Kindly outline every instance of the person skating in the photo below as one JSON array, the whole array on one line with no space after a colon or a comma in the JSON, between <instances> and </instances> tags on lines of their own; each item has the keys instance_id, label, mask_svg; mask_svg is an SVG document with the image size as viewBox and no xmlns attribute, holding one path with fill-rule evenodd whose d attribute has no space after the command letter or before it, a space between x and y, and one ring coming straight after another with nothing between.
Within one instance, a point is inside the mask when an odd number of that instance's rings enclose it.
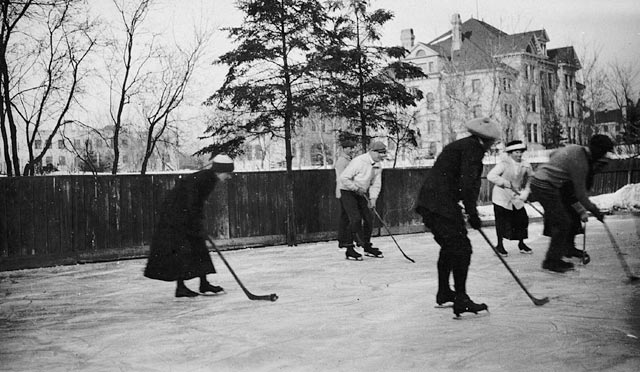
<instances>
[{"instance_id":1,"label":"person skating","mask_svg":"<svg viewBox=\"0 0 640 372\"><path fill-rule=\"evenodd\" d=\"M183 281L198 277L200 280L199 293L211 292L215 294L223 291L222 287L210 284L207 280L206 275L217 272L214 267L206 244L207 234L203 226L204 214L204 203L219 181L224 181L231 177L234 167L232 160L227 155L218 155L213 158L213 162L210 168L192 174L186 175L177 181L175 187L167 194L160 208L159 220L156 226L152 240L147 264L143 275L152 279L177 282L175 297L194 297L200 294L187 288Z\"/></svg>"},{"instance_id":2,"label":"person skating","mask_svg":"<svg viewBox=\"0 0 640 372\"><path fill-rule=\"evenodd\" d=\"M471 136L457 140L445 146L435 163L428 173L418 195L416 212L421 215L425 225L431 232L435 240L441 247L437 264L438 278L438 291L436 295L436 301L439 306L453 301L453 310L456 315L466 312L476 312L488 309L487 305L474 303L467 294L466 284L472 251L470 240L468 239L464 216L458 203L462 201L470 225L475 229L481 229L481 224L476 205L479 195L483 165L482 160L485 153L500 136L499 124L488 118L477 118L464 123ZM451 289L448 279L453 274L455 292Z\"/></svg>"},{"instance_id":3,"label":"person skating","mask_svg":"<svg viewBox=\"0 0 640 372\"><path fill-rule=\"evenodd\" d=\"M383 143L375 141L370 144L369 151L354 158L340 175L341 191L341 204L348 216L350 236L345 236L344 244L346 248L345 257L349 259L362 260L362 255L355 250L354 241L363 248L364 252L367 256L382 258L382 252L377 248L372 246L371 239L373 219L373 214L371 209L375 207L381 188L382 169L380 163L386 155L386 147Z\"/></svg>"},{"instance_id":4,"label":"person skating","mask_svg":"<svg viewBox=\"0 0 640 372\"><path fill-rule=\"evenodd\" d=\"M574 268L573 263L564 261L563 257L576 257L583 258L583 252L575 247L575 235L582 232L582 222L588 222L588 210L600 221L604 221L604 214L588 199L587 192L592 184L594 175L598 170L607 153L613 149L614 145L613 141L606 135L595 135L591 139L588 147L576 145L568 145L552 152L548 162L540 165L533 175L531 183L531 199L540 202L544 210L544 227L543 234L552 237L544 260L541 265L543 269L563 273Z\"/></svg>"},{"instance_id":5,"label":"person skating","mask_svg":"<svg viewBox=\"0 0 640 372\"><path fill-rule=\"evenodd\" d=\"M518 246L520 253L531 254L532 250L523 242L528 236L528 227L529 219L524 204L530 192L530 179L533 173L532 166L521 158L527 146L521 141L515 140L506 144L505 151L507 156L494 167L487 175L487 180L494 184L492 191L492 202L494 207L497 241L496 249L502 256L507 256L508 252L504 249L503 239L519 241Z\"/></svg>"},{"instance_id":6,"label":"person skating","mask_svg":"<svg viewBox=\"0 0 640 372\"><path fill-rule=\"evenodd\" d=\"M353 244L348 215L341 198L341 192L342 184L340 180L340 176L353 158L356 146L356 142L350 139L346 139L341 142L342 150L338 156L334 164L334 168L336 176L336 197L340 202L340 213L338 227L338 248L346 248Z\"/></svg>"}]
</instances>

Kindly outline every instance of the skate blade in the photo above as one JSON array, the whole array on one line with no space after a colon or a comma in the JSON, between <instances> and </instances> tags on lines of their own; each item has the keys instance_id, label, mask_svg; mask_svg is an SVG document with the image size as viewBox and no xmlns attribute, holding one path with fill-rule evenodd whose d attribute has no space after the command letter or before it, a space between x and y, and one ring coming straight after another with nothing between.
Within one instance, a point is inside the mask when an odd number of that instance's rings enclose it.
<instances>
[{"instance_id":1,"label":"skate blade","mask_svg":"<svg viewBox=\"0 0 640 372\"><path fill-rule=\"evenodd\" d=\"M440 305L435 305L434 308L451 308L453 307L453 303L448 303L450 304L445 303Z\"/></svg>"},{"instance_id":2,"label":"skate blade","mask_svg":"<svg viewBox=\"0 0 640 372\"><path fill-rule=\"evenodd\" d=\"M344 258L347 260L361 261L364 259L361 257L354 257L348 256Z\"/></svg>"},{"instance_id":3,"label":"skate blade","mask_svg":"<svg viewBox=\"0 0 640 372\"><path fill-rule=\"evenodd\" d=\"M468 312L462 313L459 315L454 315L453 319L456 320L469 320L486 317L490 315L490 312L487 310L483 310L476 314L471 312Z\"/></svg>"},{"instance_id":4,"label":"skate blade","mask_svg":"<svg viewBox=\"0 0 640 372\"><path fill-rule=\"evenodd\" d=\"M375 255L367 253L365 253L365 256L376 258L384 258L384 256L382 255Z\"/></svg>"}]
</instances>

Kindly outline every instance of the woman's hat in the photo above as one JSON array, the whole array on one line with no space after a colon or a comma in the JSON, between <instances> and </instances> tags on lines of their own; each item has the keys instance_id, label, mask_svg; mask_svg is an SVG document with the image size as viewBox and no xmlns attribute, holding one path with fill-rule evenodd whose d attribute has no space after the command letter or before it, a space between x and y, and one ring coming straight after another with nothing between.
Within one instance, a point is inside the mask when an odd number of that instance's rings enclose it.
<instances>
[{"instance_id":1,"label":"woman's hat","mask_svg":"<svg viewBox=\"0 0 640 372\"><path fill-rule=\"evenodd\" d=\"M219 173L223 173L228 172L228 173L233 172L234 168L234 164L232 159L228 156L223 154L219 154L213 158L213 162L211 166L211 169Z\"/></svg>"},{"instance_id":2,"label":"woman's hat","mask_svg":"<svg viewBox=\"0 0 640 372\"><path fill-rule=\"evenodd\" d=\"M522 141L518 140L517 140L512 141L507 143L505 148L505 152L510 152L519 150L524 151L526 151L527 147L526 146Z\"/></svg>"},{"instance_id":3,"label":"woman's hat","mask_svg":"<svg viewBox=\"0 0 640 372\"><path fill-rule=\"evenodd\" d=\"M482 118L478 118L470 120L465 123L465 126L470 133L479 137L486 139L491 139L495 140L500 138L501 134L500 125L496 122L486 117Z\"/></svg>"}]
</instances>

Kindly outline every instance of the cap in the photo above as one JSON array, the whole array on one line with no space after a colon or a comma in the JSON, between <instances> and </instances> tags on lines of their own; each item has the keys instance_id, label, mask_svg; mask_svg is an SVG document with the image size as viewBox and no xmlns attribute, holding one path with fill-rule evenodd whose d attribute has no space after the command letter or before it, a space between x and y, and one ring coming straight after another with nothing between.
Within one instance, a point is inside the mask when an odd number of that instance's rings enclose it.
<instances>
[{"instance_id":1,"label":"cap","mask_svg":"<svg viewBox=\"0 0 640 372\"><path fill-rule=\"evenodd\" d=\"M213 158L213 162L211 166L211 169L217 172L223 173L224 172L233 172L234 168L234 164L232 159L228 156L223 154L219 154Z\"/></svg>"},{"instance_id":2,"label":"cap","mask_svg":"<svg viewBox=\"0 0 640 372\"><path fill-rule=\"evenodd\" d=\"M349 148L354 147L356 146L356 142L352 140L348 139L347 139L340 142L341 147L345 148Z\"/></svg>"},{"instance_id":3,"label":"cap","mask_svg":"<svg viewBox=\"0 0 640 372\"><path fill-rule=\"evenodd\" d=\"M526 146L522 141L518 140L513 140L515 141L508 142L506 145L505 150L506 152L510 152L519 150L524 151L528 148Z\"/></svg>"},{"instance_id":4,"label":"cap","mask_svg":"<svg viewBox=\"0 0 640 372\"><path fill-rule=\"evenodd\" d=\"M387 151L386 147L382 142L374 141L376 142L372 142L369 148L370 151L374 151L384 153L388 152Z\"/></svg>"},{"instance_id":5,"label":"cap","mask_svg":"<svg viewBox=\"0 0 640 372\"><path fill-rule=\"evenodd\" d=\"M492 120L487 117L477 118L470 120L465 123L465 126L470 133L477 136L487 139L499 139L501 135L500 125L496 122Z\"/></svg>"}]
</instances>

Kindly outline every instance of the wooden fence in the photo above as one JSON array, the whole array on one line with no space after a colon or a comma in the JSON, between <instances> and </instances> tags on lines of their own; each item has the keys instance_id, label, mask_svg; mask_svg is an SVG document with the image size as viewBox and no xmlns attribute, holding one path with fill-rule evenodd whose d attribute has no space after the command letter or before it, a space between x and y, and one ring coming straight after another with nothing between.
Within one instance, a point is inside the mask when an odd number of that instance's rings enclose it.
<instances>
[{"instance_id":1,"label":"wooden fence","mask_svg":"<svg viewBox=\"0 0 640 372\"><path fill-rule=\"evenodd\" d=\"M0 178L0 270L8 270L65 264L143 257L147 254L161 201L181 175L103 175L99 176L55 176ZM233 249L255 246L286 244L286 227L285 172L249 172L237 173L221 187L217 188L206 203L206 227L216 238L221 249ZM333 170L294 171L294 192L296 216L296 238L299 243L334 239L340 206L334 194L335 180ZM402 169L384 169L383 174L383 187L377 209L393 233L417 232L424 230L419 216L413 212L417 192L428 169L423 167ZM596 176L593 195L613 192L628 183L640 183L640 160L615 160L604 173ZM483 178L480 200L481 205L490 203L490 184ZM485 175L492 166L485 166ZM384 233L378 225L377 233Z\"/></svg>"}]
</instances>

